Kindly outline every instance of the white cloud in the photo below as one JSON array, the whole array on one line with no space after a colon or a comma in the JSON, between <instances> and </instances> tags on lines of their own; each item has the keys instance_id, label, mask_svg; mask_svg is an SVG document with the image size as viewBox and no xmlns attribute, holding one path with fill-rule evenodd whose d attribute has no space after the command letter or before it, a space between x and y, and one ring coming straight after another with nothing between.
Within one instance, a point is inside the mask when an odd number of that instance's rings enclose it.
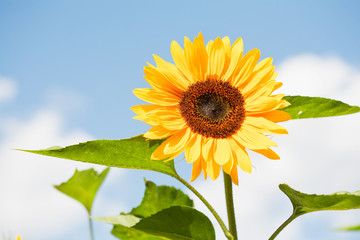
<instances>
[{"instance_id":1,"label":"white cloud","mask_svg":"<svg viewBox=\"0 0 360 240\"><path fill-rule=\"evenodd\" d=\"M23 239L48 239L84 228L83 237L88 236L86 211L79 203L56 190L53 186L65 181L73 175L75 169L87 169L92 167L99 171L105 168L102 166L43 156L17 151L12 149L41 149L53 146L65 146L94 139L89 134L80 129L66 130L64 126L64 115L68 110L77 111L72 104L71 109L67 109L63 106L58 106L57 102L61 102L61 97L68 98L68 94L60 93L53 104L47 103L46 107L34 113L29 117L20 119L12 116L2 116L0 122L0 234L11 235L20 234ZM123 203L115 203L103 196L98 196L95 202L96 206L95 211L109 214L110 209L121 209ZM107 179L111 182L121 179L125 172L113 169ZM83 107L84 99L80 96L78 107ZM72 102L77 102L75 93L71 93ZM103 225L97 226L101 229L112 227ZM102 231L108 233L109 229Z\"/></svg>"},{"instance_id":2,"label":"white cloud","mask_svg":"<svg viewBox=\"0 0 360 240\"><path fill-rule=\"evenodd\" d=\"M282 158L278 161L272 161L255 154L251 154L253 164L256 168L251 175L240 171L239 187L234 187L235 197L235 202L240 239L267 239L278 226L290 216L292 207L286 196L278 189L278 184L285 183L298 190L307 193L328 194L339 191L353 191L360 190L360 176L357 171L360 167L360 143L358 139L360 132L360 114L337 117L306 120L296 120L280 124L288 128L289 136L274 136L273 139L278 143L279 147L274 149ZM299 94L303 95L328 97L342 100L355 105L360 105L360 71L337 57L324 57L308 54L291 58L280 64L278 80L284 83L281 92L291 95ZM290 239L294 240L307 239L357 239L353 233L334 232L332 228L352 224L360 224L360 214L356 211L349 211L345 212L334 212L312 213L301 217L294 221L276 238L282 240ZM195 185L214 205L225 220L226 212L223 196L222 180L216 182L199 180L195 181ZM221 229L217 227L217 239L225 239ZM196 199L196 206L205 211L205 207ZM218 226L215 220L213 225Z\"/></svg>"},{"instance_id":3,"label":"white cloud","mask_svg":"<svg viewBox=\"0 0 360 240\"><path fill-rule=\"evenodd\" d=\"M14 96L15 98L16 92L17 90L16 85L13 81L7 78L3 77L0 76L0 102L6 101L7 100L11 100Z\"/></svg>"},{"instance_id":4,"label":"white cloud","mask_svg":"<svg viewBox=\"0 0 360 240\"><path fill-rule=\"evenodd\" d=\"M284 86L280 90L288 95L321 96L341 100L349 103L350 104L360 104L360 94L357 93L360 88L360 74L359 70L335 56L327 56L323 57L312 54L305 54L290 58L281 63L277 69L279 73L277 80L283 82Z\"/></svg>"},{"instance_id":5,"label":"white cloud","mask_svg":"<svg viewBox=\"0 0 360 240\"><path fill-rule=\"evenodd\" d=\"M12 150L13 148L34 149L40 149L55 145L67 145L91 139L91 136L80 130L75 130L68 133L62 134L62 118L55 112L44 110L35 114L32 118L27 121L19 121L15 119L2 120L1 131L2 141L0 147L0 191L2 195L0 199L0 227L3 232L8 232L8 228L12 232L21 233L25 240L28 236L34 239L39 239L47 235L51 236L64 230L57 226L74 227L68 223L79 224L82 218L86 212L74 201L69 201L66 196L60 193L51 186L54 184L58 184L64 181L73 174L75 167L82 168L90 167L88 164L74 163L74 162L33 155L28 153Z\"/></svg>"}]
</instances>

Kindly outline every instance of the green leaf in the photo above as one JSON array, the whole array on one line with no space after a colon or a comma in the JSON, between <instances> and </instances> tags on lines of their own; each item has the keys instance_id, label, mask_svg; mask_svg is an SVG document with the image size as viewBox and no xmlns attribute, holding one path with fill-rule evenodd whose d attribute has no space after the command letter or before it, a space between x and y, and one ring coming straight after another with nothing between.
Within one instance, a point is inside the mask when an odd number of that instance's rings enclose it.
<instances>
[{"instance_id":1,"label":"green leaf","mask_svg":"<svg viewBox=\"0 0 360 240\"><path fill-rule=\"evenodd\" d=\"M152 182L145 180L146 187L145 192L143 199L141 203L138 207L132 209L130 214L141 217L147 217L156 213L166 208L173 206L186 206L193 207L193 201L185 194L180 190L173 187L165 186L158 186Z\"/></svg>"},{"instance_id":2,"label":"green leaf","mask_svg":"<svg viewBox=\"0 0 360 240\"><path fill-rule=\"evenodd\" d=\"M324 98L318 97L296 96L285 96L284 99L291 103L291 105L281 110L286 112L290 114L293 119L297 119L314 118L335 116L344 115L360 112L360 107L356 106L351 106L347 104L340 101Z\"/></svg>"},{"instance_id":3,"label":"green leaf","mask_svg":"<svg viewBox=\"0 0 360 240\"><path fill-rule=\"evenodd\" d=\"M105 217L91 217L92 219L103 222L108 223L115 225L122 225L127 227L131 227L133 226L141 220L141 218L134 216L130 214L121 214L121 215Z\"/></svg>"},{"instance_id":4,"label":"green leaf","mask_svg":"<svg viewBox=\"0 0 360 240\"><path fill-rule=\"evenodd\" d=\"M337 229L339 230L354 231L360 231L360 225L354 225L356 226L351 226L339 228Z\"/></svg>"},{"instance_id":5,"label":"green leaf","mask_svg":"<svg viewBox=\"0 0 360 240\"><path fill-rule=\"evenodd\" d=\"M202 239L206 240L215 238L215 233L212 225L209 219L204 215L193 208L193 201L185 194L180 190L173 187L165 186L158 186L151 181L145 180L146 187L143 199L141 203L138 207L132 209L129 214L122 214L118 216L108 217L91 217L96 220L109 223L114 225L113 234L121 239L188 239Z\"/></svg>"},{"instance_id":6,"label":"green leaf","mask_svg":"<svg viewBox=\"0 0 360 240\"><path fill-rule=\"evenodd\" d=\"M346 192L338 192L333 194L325 195L308 194L302 193L293 189L285 184L280 184L279 187L289 198L293 206L293 212L291 216L277 229L269 239L269 240L273 240L286 226L296 218L304 214L312 212L328 210L343 210L360 209L360 191L352 193Z\"/></svg>"},{"instance_id":7,"label":"green leaf","mask_svg":"<svg viewBox=\"0 0 360 240\"><path fill-rule=\"evenodd\" d=\"M21 150L28 152L44 155L84 162L98 164L115 167L137 169L142 169L151 170L167 174L171 176L178 176L175 170L173 161L153 160L150 159L152 153L162 142L162 140L148 140L141 136L137 136L132 138L119 140L96 140L69 146L62 148L53 148L41 150Z\"/></svg>"},{"instance_id":8,"label":"green leaf","mask_svg":"<svg viewBox=\"0 0 360 240\"><path fill-rule=\"evenodd\" d=\"M103 181L108 173L109 167L99 174L93 169L83 170L85 171L80 171L76 170L74 174L68 181L54 187L61 192L80 202L87 210L90 215L93 201L98 190Z\"/></svg>"},{"instance_id":9,"label":"green leaf","mask_svg":"<svg viewBox=\"0 0 360 240\"><path fill-rule=\"evenodd\" d=\"M352 193L346 192L339 192L332 194L328 195L324 195L308 194L302 193L291 188L285 184L280 184L279 187L289 198L292 203L294 210L295 215L299 216L303 214L317 211L330 210L341 210L360 209L360 191Z\"/></svg>"},{"instance_id":10,"label":"green leaf","mask_svg":"<svg viewBox=\"0 0 360 240\"><path fill-rule=\"evenodd\" d=\"M115 225L112 232L115 236L121 239L126 240L138 239L155 240L163 239L164 240L190 240L194 239L201 240L215 240L215 232L211 222L204 214L188 206L174 206L163 210L149 217L144 218L132 227L128 227L121 225Z\"/></svg>"}]
</instances>

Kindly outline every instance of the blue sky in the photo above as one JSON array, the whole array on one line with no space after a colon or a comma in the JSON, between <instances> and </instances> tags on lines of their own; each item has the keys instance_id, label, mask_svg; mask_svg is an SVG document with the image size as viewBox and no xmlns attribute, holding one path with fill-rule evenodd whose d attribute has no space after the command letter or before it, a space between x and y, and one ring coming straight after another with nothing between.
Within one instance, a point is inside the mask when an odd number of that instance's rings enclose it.
<instances>
[{"instance_id":1,"label":"blue sky","mask_svg":"<svg viewBox=\"0 0 360 240\"><path fill-rule=\"evenodd\" d=\"M80 210L76 213L82 214L82 209L51 189L51 186L67 179L76 167L68 162L63 173L55 170L64 161L10 152L9 148L35 147L44 148L53 145L71 144L90 139L122 139L143 133L149 128L144 123L131 119L134 115L129 107L142 103L132 93L132 89L147 86L143 71L146 62L153 63L152 54L156 54L171 62L170 44L173 39L182 45L184 36L193 39L200 31L206 42L219 36L228 36L233 41L242 36L246 50L257 48L261 50L262 58L273 57L286 94L316 95L341 99L355 105L360 105L358 94L360 78L359 16L360 3L356 1L224 1L104 1L28 1L0 0L0 84L6 82L7 90L0 91L0 163L4 170L11 168L14 172L26 172L26 167L20 163L32 164L34 172L25 176L41 175L43 170L55 174L57 178L44 178L43 192L55 195L47 200L60 198L62 206ZM293 181L299 190L320 191L358 190L354 184L355 180L345 173L356 167L360 146L353 140L358 132L359 115L355 115L331 120L308 120L285 124L294 133L279 139L279 152L284 151L285 158L276 163L257 157L257 173L243 176L244 188L237 191L249 191L249 195L255 197L257 192L251 189L267 192L260 183L271 174L277 175L269 194L277 193L273 200L281 199L274 207L287 203L277 191L277 181ZM94 214L114 215L122 211L128 211L139 203L144 189L143 176L159 184L170 184L184 189L178 182L160 174L142 171L113 169L95 201ZM338 224L360 223L353 215L330 215L326 214L293 222L294 227L288 234L299 239L358 239L360 234L352 233L340 234L330 230ZM313 172L313 178L304 173L293 170L303 164L289 164L302 154L310 154L314 159L309 162L315 165L315 156L326 158L346 155L349 160L342 172L336 171L336 165L325 166L344 181L333 181L334 176L324 175L326 186L313 184L304 178L314 179L323 172ZM69 226L65 212L63 222L65 230L57 233L50 239L87 239L86 224L82 224L82 215ZM10 225L0 216L0 233L23 233L24 239L48 239L49 232L33 233L14 220ZM280 210L276 223L267 224L264 217L264 227L273 230L285 219L290 210ZM101 223L95 226L98 239L113 239L107 232L109 228ZM9 174L9 183L0 182L0 191L11 185L12 191L22 191L21 182L15 184ZM177 164L178 171L185 179L189 179L190 166L182 161ZM200 179L193 184L203 188L219 183ZM339 146L331 136L337 139L335 133L341 134L342 140L350 143ZM324 156L321 146L325 149L333 147L337 151ZM308 145L302 139L308 137L317 143ZM292 141L291 151L282 149L281 140L286 147ZM332 126L332 131L321 130L322 126ZM29 206L30 201L18 202L23 206ZM303 148L292 148L296 143L301 143ZM303 136L304 128L313 129ZM333 126L342 126L337 133ZM278 169L265 170L282 164ZM296 181L289 172L297 174ZM84 169L88 165L75 165ZM0 205L4 206L10 197ZM242 218L250 217L240 214Z\"/></svg>"}]
</instances>

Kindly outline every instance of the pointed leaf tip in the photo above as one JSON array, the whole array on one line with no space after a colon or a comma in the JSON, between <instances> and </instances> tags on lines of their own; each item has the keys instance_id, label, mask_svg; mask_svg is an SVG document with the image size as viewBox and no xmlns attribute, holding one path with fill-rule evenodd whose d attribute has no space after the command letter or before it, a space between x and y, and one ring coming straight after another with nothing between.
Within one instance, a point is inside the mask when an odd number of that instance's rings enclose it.
<instances>
[{"instance_id":1,"label":"pointed leaf tip","mask_svg":"<svg viewBox=\"0 0 360 240\"><path fill-rule=\"evenodd\" d=\"M292 119L301 119L312 118L327 117L345 115L360 112L360 107L356 106L352 106L347 104L340 101L335 100L331 99L318 97L298 96L285 96L283 99L291 103L291 105L286 107L281 110L286 112L291 115Z\"/></svg>"},{"instance_id":2,"label":"pointed leaf tip","mask_svg":"<svg viewBox=\"0 0 360 240\"><path fill-rule=\"evenodd\" d=\"M59 185L54 186L57 190L80 202L87 210L90 215L93 202L94 199L98 190L108 173L109 169L108 167L100 173L97 173L94 169L90 169L81 171L76 170L72 177L66 182L64 182Z\"/></svg>"},{"instance_id":3,"label":"pointed leaf tip","mask_svg":"<svg viewBox=\"0 0 360 240\"><path fill-rule=\"evenodd\" d=\"M172 176L178 176L174 166L173 161L151 160L150 158L153 151L161 144L163 140L149 140L140 135L128 139L114 140L96 140L69 146L62 148L57 147L55 148L40 150L20 150L22 151L49 156L78 161L97 164L114 167L151 170L163 173Z\"/></svg>"},{"instance_id":4,"label":"pointed leaf tip","mask_svg":"<svg viewBox=\"0 0 360 240\"><path fill-rule=\"evenodd\" d=\"M132 209L130 213L136 216L141 217L148 217L162 210L163 209L168 208L172 206L186 206L193 207L193 201L185 194L180 190L173 187L165 186L158 186L154 183L146 179L145 183L146 187L144 196L142 201L140 205Z\"/></svg>"},{"instance_id":5,"label":"pointed leaf tip","mask_svg":"<svg viewBox=\"0 0 360 240\"><path fill-rule=\"evenodd\" d=\"M353 193L347 192L338 192L331 194L326 195L308 194L302 193L298 191L293 189L285 184L280 184L279 187L289 198L293 205L294 209L302 214L311 212L327 210L341 210L360 209L360 196L358 191Z\"/></svg>"}]
</instances>

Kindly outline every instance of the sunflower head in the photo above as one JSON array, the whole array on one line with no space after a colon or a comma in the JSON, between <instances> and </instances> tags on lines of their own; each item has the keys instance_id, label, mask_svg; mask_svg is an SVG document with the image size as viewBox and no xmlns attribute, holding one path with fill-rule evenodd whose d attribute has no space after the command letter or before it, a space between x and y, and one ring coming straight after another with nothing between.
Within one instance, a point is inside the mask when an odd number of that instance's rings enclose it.
<instances>
[{"instance_id":1,"label":"sunflower head","mask_svg":"<svg viewBox=\"0 0 360 240\"><path fill-rule=\"evenodd\" d=\"M154 54L156 66L149 64L144 68L145 78L152 88L136 88L133 94L152 105L138 105L131 108L137 115L133 118L144 121L153 127L143 135L149 139L162 139L167 138L155 151L152 155L152 159L159 160L176 157L184 151L187 161L193 164L192 176L191 180L195 180L202 171L206 180L208 174L214 181L219 175L221 168L230 175L234 183L238 185L238 178L237 167L250 174L252 166L246 149L254 151L272 159L279 159L278 155L269 148L278 145L263 134L287 134L287 130L276 123L288 120L292 117L279 109L290 105L283 98L283 94L272 95L274 91L283 85L275 81L276 75L272 62L272 58L267 58L259 62L260 54L259 49L254 49L243 55L243 43L241 38L237 39L232 46L228 37L216 39L208 42L205 46L201 32L192 42L185 37L183 50L177 42L173 41L171 45L171 52L174 63L167 62Z\"/></svg>"}]
</instances>

